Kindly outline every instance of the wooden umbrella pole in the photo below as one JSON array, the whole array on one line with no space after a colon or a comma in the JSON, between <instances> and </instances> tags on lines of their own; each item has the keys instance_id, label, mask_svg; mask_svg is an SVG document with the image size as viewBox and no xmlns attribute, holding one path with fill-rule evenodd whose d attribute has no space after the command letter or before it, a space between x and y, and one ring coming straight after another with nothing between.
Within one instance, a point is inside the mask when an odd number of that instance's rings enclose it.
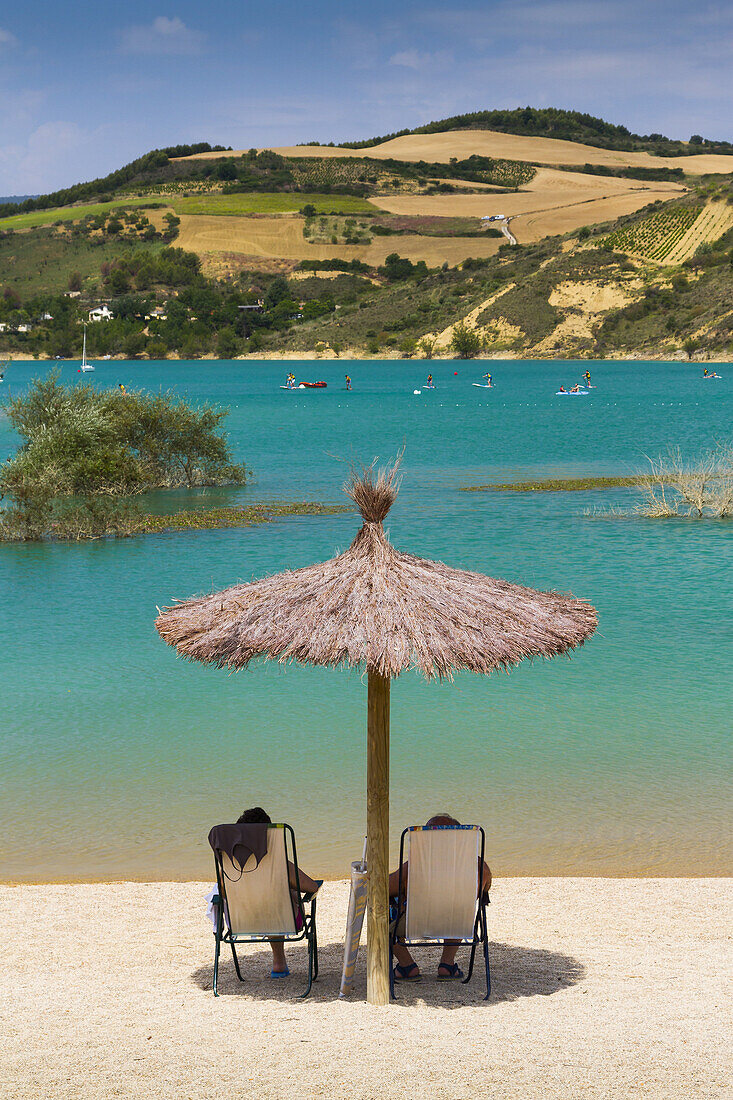
<instances>
[{"instance_id":1,"label":"wooden umbrella pole","mask_svg":"<svg viewBox=\"0 0 733 1100\"><path fill-rule=\"evenodd\" d=\"M367 799L367 842L368 898L367 927L368 955L367 999L370 1004L383 1005L389 1004L389 900L388 896L389 860L389 737L390 715L390 680L369 670L368 677Z\"/></svg>"}]
</instances>

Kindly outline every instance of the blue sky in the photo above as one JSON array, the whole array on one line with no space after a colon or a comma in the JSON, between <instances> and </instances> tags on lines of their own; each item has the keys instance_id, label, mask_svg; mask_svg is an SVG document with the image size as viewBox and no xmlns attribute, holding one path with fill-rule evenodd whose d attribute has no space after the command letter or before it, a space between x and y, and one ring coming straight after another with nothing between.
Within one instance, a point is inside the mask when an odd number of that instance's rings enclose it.
<instances>
[{"instance_id":1,"label":"blue sky","mask_svg":"<svg viewBox=\"0 0 733 1100\"><path fill-rule=\"evenodd\" d=\"M692 132L733 141L733 4L650 0L492 0L483 3L387 2L353 3L348 0L273 1L213 0L208 5L190 0L105 2L32 0L0 5L0 194L46 191L102 175L154 147L201 139L241 147L312 140L335 141L365 137L469 110L530 104L585 110L644 133L657 131L686 139Z\"/></svg>"}]
</instances>

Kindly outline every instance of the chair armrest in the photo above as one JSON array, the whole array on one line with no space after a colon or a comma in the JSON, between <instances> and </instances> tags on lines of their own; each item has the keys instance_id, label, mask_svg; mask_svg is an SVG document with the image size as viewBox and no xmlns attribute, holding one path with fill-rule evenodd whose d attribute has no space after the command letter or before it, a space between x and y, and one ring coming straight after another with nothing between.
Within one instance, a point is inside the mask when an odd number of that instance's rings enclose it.
<instances>
[{"instance_id":1,"label":"chair armrest","mask_svg":"<svg viewBox=\"0 0 733 1100\"><path fill-rule=\"evenodd\" d=\"M323 884L323 880L313 880L317 882L317 885L315 890L307 892L301 892L301 901L304 903L311 902L316 896L320 889Z\"/></svg>"}]
</instances>

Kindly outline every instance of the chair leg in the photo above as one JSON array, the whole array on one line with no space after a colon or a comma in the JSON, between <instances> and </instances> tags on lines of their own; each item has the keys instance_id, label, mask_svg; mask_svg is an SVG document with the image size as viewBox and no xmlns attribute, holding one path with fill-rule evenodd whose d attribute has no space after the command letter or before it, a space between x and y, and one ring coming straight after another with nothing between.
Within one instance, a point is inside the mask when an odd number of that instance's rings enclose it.
<instances>
[{"instance_id":1,"label":"chair leg","mask_svg":"<svg viewBox=\"0 0 733 1100\"><path fill-rule=\"evenodd\" d=\"M300 995L301 999L307 998L311 990L313 979L314 949L314 942L313 937L311 934L308 938L308 960L309 964L308 973L308 980L307 987L304 993Z\"/></svg>"},{"instance_id":2,"label":"chair leg","mask_svg":"<svg viewBox=\"0 0 733 1100\"><path fill-rule=\"evenodd\" d=\"M468 971L466 978L463 980L462 984L468 984L471 979L473 971L477 944L477 939L475 934L471 948Z\"/></svg>"},{"instance_id":3,"label":"chair leg","mask_svg":"<svg viewBox=\"0 0 733 1100\"><path fill-rule=\"evenodd\" d=\"M395 973L394 975L395 960L393 951L394 942L390 935L389 944L389 974L390 996L390 1000L394 1000L397 999L395 984Z\"/></svg>"},{"instance_id":4,"label":"chair leg","mask_svg":"<svg viewBox=\"0 0 733 1100\"><path fill-rule=\"evenodd\" d=\"M231 948L236 972L238 978L240 982L243 982L243 978L241 973L237 955L236 954L234 942L230 941Z\"/></svg>"},{"instance_id":5,"label":"chair leg","mask_svg":"<svg viewBox=\"0 0 733 1100\"><path fill-rule=\"evenodd\" d=\"M489 959L488 938L485 908L482 912L482 928L483 948L486 976L486 983L487 991L484 1000L489 1000L491 992L491 980Z\"/></svg>"},{"instance_id":6,"label":"chair leg","mask_svg":"<svg viewBox=\"0 0 733 1100\"><path fill-rule=\"evenodd\" d=\"M213 992L215 997L218 996L218 971L220 951L220 937L218 931L215 934L215 952L213 978Z\"/></svg>"},{"instance_id":7,"label":"chair leg","mask_svg":"<svg viewBox=\"0 0 733 1100\"><path fill-rule=\"evenodd\" d=\"M313 938L314 958L313 981L317 980L318 976L318 952L317 931L314 922L313 929Z\"/></svg>"}]
</instances>

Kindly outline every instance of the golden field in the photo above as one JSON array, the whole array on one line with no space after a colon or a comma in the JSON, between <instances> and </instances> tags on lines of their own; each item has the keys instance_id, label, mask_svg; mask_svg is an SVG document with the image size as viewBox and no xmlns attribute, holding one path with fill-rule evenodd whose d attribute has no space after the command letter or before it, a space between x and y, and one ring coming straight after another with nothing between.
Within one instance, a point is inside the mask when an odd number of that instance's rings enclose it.
<instances>
[{"instance_id":1,"label":"golden field","mask_svg":"<svg viewBox=\"0 0 733 1100\"><path fill-rule=\"evenodd\" d=\"M297 146L277 147L275 151L288 157L362 157L446 163L453 157L463 159L473 154L545 165L582 166L587 163L611 167L680 168L687 174L719 173L724 174L733 172L733 157L719 154L703 154L679 157L661 157L645 152L632 152L604 149L559 139L521 136L486 130L461 130L442 133L406 135L365 149L350 149L337 146ZM242 155L246 150L215 153L201 153L185 159L210 159Z\"/></svg>"}]
</instances>

